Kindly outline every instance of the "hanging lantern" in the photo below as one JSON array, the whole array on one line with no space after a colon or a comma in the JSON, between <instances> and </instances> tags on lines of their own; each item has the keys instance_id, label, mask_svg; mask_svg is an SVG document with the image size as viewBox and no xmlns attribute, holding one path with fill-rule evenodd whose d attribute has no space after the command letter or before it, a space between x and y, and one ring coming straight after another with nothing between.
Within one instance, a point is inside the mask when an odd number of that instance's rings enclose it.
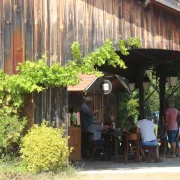
<instances>
[{"instance_id":1,"label":"hanging lantern","mask_svg":"<svg viewBox=\"0 0 180 180\"><path fill-rule=\"evenodd\" d=\"M128 83L129 87L129 90L132 91L135 89L135 83L131 82Z\"/></svg>"},{"instance_id":2,"label":"hanging lantern","mask_svg":"<svg viewBox=\"0 0 180 180\"><path fill-rule=\"evenodd\" d=\"M150 80L148 76L147 75L146 73L145 76L143 80L143 87L144 91L148 91L150 84Z\"/></svg>"},{"instance_id":3,"label":"hanging lantern","mask_svg":"<svg viewBox=\"0 0 180 180\"><path fill-rule=\"evenodd\" d=\"M171 77L167 77L168 85L171 87L173 87L177 85L178 77L174 76L169 76Z\"/></svg>"}]
</instances>

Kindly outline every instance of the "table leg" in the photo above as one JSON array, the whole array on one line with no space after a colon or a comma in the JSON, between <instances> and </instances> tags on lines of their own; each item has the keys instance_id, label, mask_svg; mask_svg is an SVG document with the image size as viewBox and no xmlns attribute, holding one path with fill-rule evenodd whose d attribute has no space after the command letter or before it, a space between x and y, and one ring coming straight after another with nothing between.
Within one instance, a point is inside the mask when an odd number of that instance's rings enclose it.
<instances>
[{"instance_id":1,"label":"table leg","mask_svg":"<svg viewBox=\"0 0 180 180\"><path fill-rule=\"evenodd\" d=\"M118 149L119 145L118 147L119 140L116 136L115 139L115 162L119 162L118 155Z\"/></svg>"}]
</instances>

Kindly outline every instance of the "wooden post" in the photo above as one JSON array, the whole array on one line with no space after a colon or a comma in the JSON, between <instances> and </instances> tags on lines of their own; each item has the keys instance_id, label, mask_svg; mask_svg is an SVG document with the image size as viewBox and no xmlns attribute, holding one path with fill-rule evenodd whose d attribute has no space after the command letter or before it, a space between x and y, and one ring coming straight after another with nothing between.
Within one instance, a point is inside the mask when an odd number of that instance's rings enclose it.
<instances>
[{"instance_id":1,"label":"wooden post","mask_svg":"<svg viewBox=\"0 0 180 180\"><path fill-rule=\"evenodd\" d=\"M144 95L143 82L144 74L144 70L141 70L139 76L140 83L139 86L139 111L140 119L143 119L144 117L145 112L144 105Z\"/></svg>"},{"instance_id":2,"label":"wooden post","mask_svg":"<svg viewBox=\"0 0 180 180\"><path fill-rule=\"evenodd\" d=\"M165 93L166 77L166 73L164 72L167 72L167 66L168 65L165 64L161 65L160 72L160 86L159 84L160 88L159 86L160 90L159 96L160 104L160 112L159 119L162 119L164 117L165 111L164 102L165 104Z\"/></svg>"}]
</instances>

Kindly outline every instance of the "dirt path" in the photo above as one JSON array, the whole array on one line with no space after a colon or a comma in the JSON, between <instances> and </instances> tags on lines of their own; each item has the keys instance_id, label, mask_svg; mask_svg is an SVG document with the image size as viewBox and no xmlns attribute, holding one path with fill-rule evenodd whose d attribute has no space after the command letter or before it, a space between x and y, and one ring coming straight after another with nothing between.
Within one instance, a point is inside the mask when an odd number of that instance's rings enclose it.
<instances>
[{"instance_id":1,"label":"dirt path","mask_svg":"<svg viewBox=\"0 0 180 180\"><path fill-rule=\"evenodd\" d=\"M128 173L124 174L120 173L122 174L104 174L106 175L98 174L94 174L96 175L90 174L81 174L73 178L70 178L70 180L132 180L130 179L139 180L180 180L180 173L147 173L141 174L143 173L137 174L133 173L127 174Z\"/></svg>"}]
</instances>

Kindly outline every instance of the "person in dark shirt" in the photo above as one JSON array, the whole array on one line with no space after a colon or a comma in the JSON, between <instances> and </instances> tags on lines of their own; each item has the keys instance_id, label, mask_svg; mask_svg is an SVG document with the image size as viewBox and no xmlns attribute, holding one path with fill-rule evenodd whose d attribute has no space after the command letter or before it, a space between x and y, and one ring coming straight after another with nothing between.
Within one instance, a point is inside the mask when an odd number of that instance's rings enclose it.
<instances>
[{"instance_id":1,"label":"person in dark shirt","mask_svg":"<svg viewBox=\"0 0 180 180\"><path fill-rule=\"evenodd\" d=\"M85 96L84 101L81 107L80 111L80 115L81 131L81 135L82 141L81 146L82 158L86 158L87 154L88 146L88 128L93 122L93 117L95 113L90 109L90 105L92 101L91 97L86 97Z\"/></svg>"},{"instance_id":2,"label":"person in dark shirt","mask_svg":"<svg viewBox=\"0 0 180 180\"><path fill-rule=\"evenodd\" d=\"M81 128L83 132L87 132L88 127L91 123L92 125L93 119L93 113L89 106L90 106L91 101L92 101L90 97L86 97L85 96L84 101L81 107L80 114Z\"/></svg>"}]
</instances>

